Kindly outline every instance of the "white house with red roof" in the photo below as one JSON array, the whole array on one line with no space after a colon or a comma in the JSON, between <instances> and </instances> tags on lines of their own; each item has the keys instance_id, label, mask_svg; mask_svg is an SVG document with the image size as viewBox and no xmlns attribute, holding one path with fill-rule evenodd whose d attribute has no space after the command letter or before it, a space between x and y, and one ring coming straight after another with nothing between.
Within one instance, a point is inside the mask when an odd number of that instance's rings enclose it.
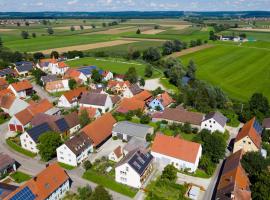
<instances>
[{"instance_id":1,"label":"white house with red roof","mask_svg":"<svg viewBox=\"0 0 270 200\"><path fill-rule=\"evenodd\" d=\"M50 67L48 68L51 73L53 74L60 75L64 75L65 73L69 68L66 63L62 62L58 62L53 64L48 66Z\"/></svg>"},{"instance_id":2,"label":"white house with red roof","mask_svg":"<svg viewBox=\"0 0 270 200\"><path fill-rule=\"evenodd\" d=\"M180 170L187 170L190 172L194 172L196 171L198 167L199 161L202 155L202 148L200 144L198 143L192 142L182 139L178 137L168 136L158 133L155 138L152 146L151 153L154 157L157 162L160 166L160 168L162 168L170 164L171 164L175 167Z\"/></svg>"},{"instance_id":3,"label":"white house with red roof","mask_svg":"<svg viewBox=\"0 0 270 200\"><path fill-rule=\"evenodd\" d=\"M105 72L104 70L102 74L103 80L104 81L108 81L112 79L113 79L113 73L107 70L105 70Z\"/></svg>"},{"instance_id":4,"label":"white house with red roof","mask_svg":"<svg viewBox=\"0 0 270 200\"><path fill-rule=\"evenodd\" d=\"M28 80L24 80L22 81L10 84L8 88L9 89L13 92L16 97L22 98L26 98L27 96L31 96L33 93L33 87L31 83Z\"/></svg>"},{"instance_id":5,"label":"white house with red roof","mask_svg":"<svg viewBox=\"0 0 270 200\"><path fill-rule=\"evenodd\" d=\"M54 58L50 58L48 59L40 59L38 63L37 62L36 67L45 72L48 72L50 67L51 68L53 68L51 67L57 63L57 60Z\"/></svg>"}]
</instances>

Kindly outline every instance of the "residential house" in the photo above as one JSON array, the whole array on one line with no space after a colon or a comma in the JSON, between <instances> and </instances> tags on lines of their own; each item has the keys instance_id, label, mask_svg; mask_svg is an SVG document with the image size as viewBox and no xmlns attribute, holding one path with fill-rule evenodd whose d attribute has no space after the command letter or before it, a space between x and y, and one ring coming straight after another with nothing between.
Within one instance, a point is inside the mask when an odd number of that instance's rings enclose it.
<instances>
[{"instance_id":1,"label":"residential house","mask_svg":"<svg viewBox=\"0 0 270 200\"><path fill-rule=\"evenodd\" d=\"M32 62L26 61L22 61L20 62L16 62L15 65L15 69L18 74L18 75L23 76L28 76L34 68L34 63Z\"/></svg>"},{"instance_id":2,"label":"residential house","mask_svg":"<svg viewBox=\"0 0 270 200\"><path fill-rule=\"evenodd\" d=\"M262 128L258 121L257 121L255 117L254 118L247 122L245 124L242 128L238 134L235 139L233 151L234 153L241 149L245 152L255 151L259 151L261 148L261 144L262 140L261 138Z\"/></svg>"},{"instance_id":3,"label":"residential house","mask_svg":"<svg viewBox=\"0 0 270 200\"><path fill-rule=\"evenodd\" d=\"M118 93L116 94L121 94L131 85L129 81L123 81L111 80L108 82L107 89L112 91L113 92Z\"/></svg>"},{"instance_id":4,"label":"residential house","mask_svg":"<svg viewBox=\"0 0 270 200\"><path fill-rule=\"evenodd\" d=\"M18 187L13 185L1 182L0 183L0 192L1 190L0 195L0 199L2 200L6 197L11 193L17 189Z\"/></svg>"},{"instance_id":5,"label":"residential house","mask_svg":"<svg viewBox=\"0 0 270 200\"><path fill-rule=\"evenodd\" d=\"M225 128L227 120L227 119L224 115L219 112L211 112L206 115L205 116L201 124L201 129L206 129L211 131L212 132L218 131L222 133L226 132L225 131Z\"/></svg>"},{"instance_id":6,"label":"residential house","mask_svg":"<svg viewBox=\"0 0 270 200\"><path fill-rule=\"evenodd\" d=\"M95 108L100 109L101 112L104 113L108 111L112 110L113 106L112 100L108 94L102 94L89 92L87 93L83 93L80 100L79 101L79 105L82 107L91 107Z\"/></svg>"},{"instance_id":7,"label":"residential house","mask_svg":"<svg viewBox=\"0 0 270 200\"><path fill-rule=\"evenodd\" d=\"M112 135L118 137L118 138L123 140L128 141L133 137L136 137L142 139L146 139L146 135L149 134L151 134L151 136L154 132L154 128L150 126L147 125L134 123L126 121L120 121L114 125L112 132Z\"/></svg>"},{"instance_id":8,"label":"residential house","mask_svg":"<svg viewBox=\"0 0 270 200\"><path fill-rule=\"evenodd\" d=\"M45 85L50 82L57 81L58 79L57 75L49 74L45 76L43 76L41 77L41 81L43 86L47 86Z\"/></svg>"},{"instance_id":9,"label":"residential house","mask_svg":"<svg viewBox=\"0 0 270 200\"><path fill-rule=\"evenodd\" d=\"M13 69L9 68L5 68L5 69L0 70L0 77L2 77L6 78L7 76L11 76L16 77L18 75L16 71Z\"/></svg>"},{"instance_id":10,"label":"residential house","mask_svg":"<svg viewBox=\"0 0 270 200\"><path fill-rule=\"evenodd\" d=\"M136 95L142 92L144 90L140 88L137 84L132 84L134 85L131 85L123 91L123 97L126 98L131 98Z\"/></svg>"},{"instance_id":11,"label":"residential house","mask_svg":"<svg viewBox=\"0 0 270 200\"><path fill-rule=\"evenodd\" d=\"M114 106L118 104L121 100L121 97L117 95L110 95L113 105Z\"/></svg>"},{"instance_id":12,"label":"residential house","mask_svg":"<svg viewBox=\"0 0 270 200\"><path fill-rule=\"evenodd\" d=\"M54 58L50 58L52 59L42 59L37 63L36 67L40 69L45 72L49 72L49 68L50 69L54 66L52 65L56 65L57 64L57 60Z\"/></svg>"},{"instance_id":13,"label":"residential house","mask_svg":"<svg viewBox=\"0 0 270 200\"><path fill-rule=\"evenodd\" d=\"M8 155L3 153L0 153L0 179L6 175L17 170L16 161ZM1 191L0 189L0 193L1 195Z\"/></svg>"},{"instance_id":14,"label":"residential house","mask_svg":"<svg viewBox=\"0 0 270 200\"><path fill-rule=\"evenodd\" d=\"M145 90L143 90L143 91L133 96L133 98L137 99L138 100L144 101L145 103L149 101L151 99L152 95L149 91Z\"/></svg>"},{"instance_id":15,"label":"residential house","mask_svg":"<svg viewBox=\"0 0 270 200\"><path fill-rule=\"evenodd\" d=\"M0 107L4 112L9 114L11 117L15 115L17 113L23 110L29 106L29 104L28 103L24 101L19 98L12 95L7 95L1 96L0 94Z\"/></svg>"},{"instance_id":16,"label":"residential house","mask_svg":"<svg viewBox=\"0 0 270 200\"><path fill-rule=\"evenodd\" d=\"M79 115L81 115L84 110L87 112L90 119L94 119L97 118L101 116L101 114L97 108L89 107L80 107L79 110Z\"/></svg>"},{"instance_id":17,"label":"residential house","mask_svg":"<svg viewBox=\"0 0 270 200\"><path fill-rule=\"evenodd\" d=\"M231 200L233 199L238 200L252 200L251 196L250 183L249 179L244 169L241 164L242 154L243 156L243 152L242 150L238 150L227 158L224 165L219 183L217 187L217 191L214 199Z\"/></svg>"},{"instance_id":18,"label":"residential house","mask_svg":"<svg viewBox=\"0 0 270 200\"><path fill-rule=\"evenodd\" d=\"M9 84L8 83L5 79L5 78L0 77L0 90L2 90L7 89Z\"/></svg>"},{"instance_id":19,"label":"residential house","mask_svg":"<svg viewBox=\"0 0 270 200\"><path fill-rule=\"evenodd\" d=\"M48 70L53 74L58 75L62 75L62 77L69 68L64 62L57 62L57 63L50 65L49 64Z\"/></svg>"},{"instance_id":20,"label":"residential house","mask_svg":"<svg viewBox=\"0 0 270 200\"><path fill-rule=\"evenodd\" d=\"M22 81L10 84L8 88L9 89L13 92L15 96L21 98L25 98L32 95L34 93L32 84L27 80L24 80Z\"/></svg>"},{"instance_id":21,"label":"residential house","mask_svg":"<svg viewBox=\"0 0 270 200\"><path fill-rule=\"evenodd\" d=\"M194 172L198 169L199 161L202 155L202 148L200 144L198 143L192 142L182 139L178 137L168 136L158 133L155 138L152 146L151 153L161 168L163 168L168 165L171 164L175 167L180 170L187 170L190 172Z\"/></svg>"},{"instance_id":22,"label":"residential house","mask_svg":"<svg viewBox=\"0 0 270 200\"><path fill-rule=\"evenodd\" d=\"M44 99L37 103L34 103L30 105L26 108L17 113L10 119L9 124L9 130L12 131L23 132L26 127L29 127L31 121L36 114L41 113L51 113L50 110L54 110L53 107L52 103L51 103L46 99Z\"/></svg>"},{"instance_id":23,"label":"residential house","mask_svg":"<svg viewBox=\"0 0 270 200\"><path fill-rule=\"evenodd\" d=\"M134 99L136 98L124 98L120 103L116 111L120 113L126 113L130 111L132 111L139 110L144 111L145 106L145 102L140 100Z\"/></svg>"},{"instance_id":24,"label":"residential house","mask_svg":"<svg viewBox=\"0 0 270 200\"><path fill-rule=\"evenodd\" d=\"M83 93L87 91L88 90L84 87L80 87L66 92L59 98L58 103L58 107L70 108L78 106L78 103Z\"/></svg>"},{"instance_id":25,"label":"residential house","mask_svg":"<svg viewBox=\"0 0 270 200\"><path fill-rule=\"evenodd\" d=\"M118 81L124 81L125 77L125 75L123 74L118 74L114 75L115 80Z\"/></svg>"},{"instance_id":26,"label":"residential house","mask_svg":"<svg viewBox=\"0 0 270 200\"><path fill-rule=\"evenodd\" d=\"M139 149L135 149L127 154L121 161L117 163L115 170L115 181L136 188L141 188L142 186L150 176L153 169L153 157L150 153Z\"/></svg>"},{"instance_id":27,"label":"residential house","mask_svg":"<svg viewBox=\"0 0 270 200\"><path fill-rule=\"evenodd\" d=\"M84 74L84 76L88 77L86 78L91 78L92 74L93 69L94 70L98 70L100 74L101 73L104 71L98 69L96 66L85 66L83 67L77 68L76 70Z\"/></svg>"},{"instance_id":28,"label":"residential house","mask_svg":"<svg viewBox=\"0 0 270 200\"><path fill-rule=\"evenodd\" d=\"M109 154L108 159L114 162L119 162L123 157L124 156L122 147L120 146L119 146L115 149Z\"/></svg>"},{"instance_id":29,"label":"residential house","mask_svg":"<svg viewBox=\"0 0 270 200\"><path fill-rule=\"evenodd\" d=\"M49 82L46 84L45 89L47 92L52 93L57 92L61 92L70 90L68 82L70 81L66 79L62 80L60 80Z\"/></svg>"},{"instance_id":30,"label":"residential house","mask_svg":"<svg viewBox=\"0 0 270 200\"><path fill-rule=\"evenodd\" d=\"M2 200L35 200L33 199L40 200L59 200L63 198L70 189L71 184L71 180L68 175L63 168L62 168L56 163L52 164L47 164L45 169L28 181L19 187L5 198Z\"/></svg>"},{"instance_id":31,"label":"residential house","mask_svg":"<svg viewBox=\"0 0 270 200\"><path fill-rule=\"evenodd\" d=\"M57 148L57 158L58 162L66 164L73 166L77 166L82 163L82 162L88 158L89 154L93 152L93 146L89 137L83 133L78 134L72 137L64 143L64 144Z\"/></svg>"},{"instance_id":32,"label":"residential house","mask_svg":"<svg viewBox=\"0 0 270 200\"><path fill-rule=\"evenodd\" d=\"M77 83L81 84L85 84L87 82L88 78L86 75L79 71L75 69L71 69L67 70L64 76L64 78L69 79L74 79Z\"/></svg>"},{"instance_id":33,"label":"residential house","mask_svg":"<svg viewBox=\"0 0 270 200\"><path fill-rule=\"evenodd\" d=\"M267 130L269 130L270 128L270 118L265 118L262 123L262 127Z\"/></svg>"},{"instance_id":34,"label":"residential house","mask_svg":"<svg viewBox=\"0 0 270 200\"><path fill-rule=\"evenodd\" d=\"M107 70L106 70L104 71L103 71L101 75L102 75L102 80L104 81L108 81L112 79L113 79L113 73Z\"/></svg>"},{"instance_id":35,"label":"residential house","mask_svg":"<svg viewBox=\"0 0 270 200\"><path fill-rule=\"evenodd\" d=\"M138 148L142 150L143 148L143 150L147 150L149 145L149 141L148 143L145 139L141 139L136 137L132 137L123 148L123 152L125 156L126 155L130 152Z\"/></svg>"},{"instance_id":36,"label":"residential house","mask_svg":"<svg viewBox=\"0 0 270 200\"><path fill-rule=\"evenodd\" d=\"M158 112L153 114L152 117L152 121L155 122L164 120L168 122L169 123L180 123L182 124L187 123L192 124L190 125L199 129L201 128L201 123L203 119L203 114L195 112L191 112L184 109L180 107L176 107L178 108L164 108L166 109L162 112Z\"/></svg>"},{"instance_id":37,"label":"residential house","mask_svg":"<svg viewBox=\"0 0 270 200\"><path fill-rule=\"evenodd\" d=\"M166 107L173 103L173 100L167 92L164 92L164 93L157 95L157 97L151 100L149 104L148 104L151 109L154 110L159 110L163 111L165 108Z\"/></svg>"},{"instance_id":38,"label":"residential house","mask_svg":"<svg viewBox=\"0 0 270 200\"><path fill-rule=\"evenodd\" d=\"M85 127L83 128L81 132L86 133L84 134L88 135L93 143L93 146L96 148L100 147L103 143L104 143L111 137L112 133L113 126L116 122L116 121L112 115L111 113L105 113L105 114L94 121Z\"/></svg>"}]
</instances>

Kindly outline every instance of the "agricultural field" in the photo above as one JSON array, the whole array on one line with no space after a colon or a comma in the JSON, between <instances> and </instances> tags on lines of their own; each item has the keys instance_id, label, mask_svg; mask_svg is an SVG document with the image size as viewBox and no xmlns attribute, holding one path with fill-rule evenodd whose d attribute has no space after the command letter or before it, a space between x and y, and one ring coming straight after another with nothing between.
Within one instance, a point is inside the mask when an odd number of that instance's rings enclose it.
<instances>
[{"instance_id":1,"label":"agricultural field","mask_svg":"<svg viewBox=\"0 0 270 200\"><path fill-rule=\"evenodd\" d=\"M220 44L214 47L180 57L179 59L186 65L190 60L194 60L197 65L197 76L198 78L209 82L214 85L221 87L229 96L241 100L246 100L255 92L260 92L267 96L270 100L270 88L268 87L270 83L270 68L269 70L270 62L269 58L270 56L270 49L263 49L251 47L240 46L225 44L226 45Z\"/></svg>"}]
</instances>

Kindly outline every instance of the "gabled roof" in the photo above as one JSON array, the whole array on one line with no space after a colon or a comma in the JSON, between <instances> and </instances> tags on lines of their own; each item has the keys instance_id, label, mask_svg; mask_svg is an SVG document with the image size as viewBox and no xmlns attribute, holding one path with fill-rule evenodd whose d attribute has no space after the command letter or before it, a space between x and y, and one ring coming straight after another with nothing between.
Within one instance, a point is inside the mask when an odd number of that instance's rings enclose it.
<instances>
[{"instance_id":1,"label":"gabled roof","mask_svg":"<svg viewBox=\"0 0 270 200\"><path fill-rule=\"evenodd\" d=\"M65 171L56 163L50 165L33 178L21 186L7 197L8 200L29 199L42 200L46 199L61 186L70 179L69 178L69 177ZM28 196L24 196L26 191L28 192Z\"/></svg>"},{"instance_id":2,"label":"gabled roof","mask_svg":"<svg viewBox=\"0 0 270 200\"><path fill-rule=\"evenodd\" d=\"M3 199L18 188L19 187L15 186L1 182L0 183L0 192L1 190L0 195L0 199Z\"/></svg>"},{"instance_id":3,"label":"gabled roof","mask_svg":"<svg viewBox=\"0 0 270 200\"><path fill-rule=\"evenodd\" d=\"M160 94L155 98L158 99L164 107L165 107L171 104L172 102L173 104L173 100L167 92L163 92L165 93Z\"/></svg>"},{"instance_id":4,"label":"gabled roof","mask_svg":"<svg viewBox=\"0 0 270 200\"><path fill-rule=\"evenodd\" d=\"M4 87L2 86L7 86L8 84L8 83L5 79L5 78L0 77L0 88Z\"/></svg>"},{"instance_id":5,"label":"gabled roof","mask_svg":"<svg viewBox=\"0 0 270 200\"><path fill-rule=\"evenodd\" d=\"M97 67L95 66L84 66L86 67L82 67L75 69L78 71L82 73L87 76L92 74L92 72L95 68L97 71Z\"/></svg>"},{"instance_id":6,"label":"gabled roof","mask_svg":"<svg viewBox=\"0 0 270 200\"><path fill-rule=\"evenodd\" d=\"M134 98L124 98L120 103L118 109L117 107L117 112L123 113L127 113L129 111L140 110L144 110L145 104L145 102L140 100L138 100Z\"/></svg>"},{"instance_id":7,"label":"gabled roof","mask_svg":"<svg viewBox=\"0 0 270 200\"><path fill-rule=\"evenodd\" d=\"M46 59L40 59L40 63L52 63L56 64L57 62L58 61L54 58L50 58Z\"/></svg>"},{"instance_id":8,"label":"gabled roof","mask_svg":"<svg viewBox=\"0 0 270 200\"><path fill-rule=\"evenodd\" d=\"M41 135L47 132L52 131L52 130L48 123L44 123L42 124L41 124L30 129L26 131L28 134L33 140L34 141L37 143L38 143L38 140Z\"/></svg>"},{"instance_id":9,"label":"gabled roof","mask_svg":"<svg viewBox=\"0 0 270 200\"><path fill-rule=\"evenodd\" d=\"M120 162L118 162L116 166L118 167L126 163L128 163L141 177L145 171L151 163L153 159L153 156L149 153L151 152L146 152L139 149L135 149L127 154Z\"/></svg>"},{"instance_id":10,"label":"gabled roof","mask_svg":"<svg viewBox=\"0 0 270 200\"><path fill-rule=\"evenodd\" d=\"M162 135L164 134L157 133L152 146L152 150L151 151L178 159L186 161L194 164L199 153L201 146L199 143L191 142L177 137Z\"/></svg>"},{"instance_id":11,"label":"gabled roof","mask_svg":"<svg viewBox=\"0 0 270 200\"><path fill-rule=\"evenodd\" d=\"M34 66L35 65L31 62L27 61L23 61L21 62L16 62L15 65L18 72L28 72L32 70L33 70Z\"/></svg>"},{"instance_id":12,"label":"gabled roof","mask_svg":"<svg viewBox=\"0 0 270 200\"><path fill-rule=\"evenodd\" d=\"M247 136L250 138L257 147L258 148L262 147L261 146L261 135L260 137L261 132L261 128L258 126L260 126L256 120L256 118L254 117L243 126L241 130L236 137L235 142L236 142L242 139Z\"/></svg>"},{"instance_id":13,"label":"gabled roof","mask_svg":"<svg viewBox=\"0 0 270 200\"><path fill-rule=\"evenodd\" d=\"M143 91L143 89L142 89L137 85L139 84L134 84L130 86L129 89L133 95L139 94L139 93Z\"/></svg>"},{"instance_id":14,"label":"gabled roof","mask_svg":"<svg viewBox=\"0 0 270 200\"><path fill-rule=\"evenodd\" d=\"M146 150L149 145L149 143L144 139L133 137L132 137L124 147L123 150L124 148L124 150L129 152L134 150L135 149L139 148L140 149L144 149Z\"/></svg>"},{"instance_id":15,"label":"gabled roof","mask_svg":"<svg viewBox=\"0 0 270 200\"><path fill-rule=\"evenodd\" d=\"M8 167L9 166L13 166L11 165L15 164L16 161L8 155L6 154L0 153L0 171Z\"/></svg>"},{"instance_id":16,"label":"gabled roof","mask_svg":"<svg viewBox=\"0 0 270 200\"><path fill-rule=\"evenodd\" d=\"M105 114L88 125L82 129L82 132L89 136L92 141L94 145L94 146L98 146L100 144L109 137L112 133L113 126L116 122L116 121L112 115L111 113L107 113Z\"/></svg>"},{"instance_id":17,"label":"gabled roof","mask_svg":"<svg viewBox=\"0 0 270 200\"><path fill-rule=\"evenodd\" d=\"M263 120L262 127L265 128L269 129L270 127L270 118L266 118Z\"/></svg>"},{"instance_id":18,"label":"gabled roof","mask_svg":"<svg viewBox=\"0 0 270 200\"><path fill-rule=\"evenodd\" d=\"M44 83L45 85L49 82L55 81L59 79L58 78L57 75L49 74L50 75L42 76L41 79Z\"/></svg>"},{"instance_id":19,"label":"gabled roof","mask_svg":"<svg viewBox=\"0 0 270 200\"><path fill-rule=\"evenodd\" d=\"M2 108L9 109L12 105L16 98L15 96L11 95L0 95L0 107Z\"/></svg>"},{"instance_id":20,"label":"gabled roof","mask_svg":"<svg viewBox=\"0 0 270 200\"><path fill-rule=\"evenodd\" d=\"M123 156L123 153L122 148L123 147L119 146L113 151L115 155L118 159L122 156Z\"/></svg>"},{"instance_id":21,"label":"gabled roof","mask_svg":"<svg viewBox=\"0 0 270 200\"><path fill-rule=\"evenodd\" d=\"M121 81L113 80L109 80L107 87L111 88L117 86L118 84L121 88L122 87L125 85L128 87L131 85L129 81Z\"/></svg>"},{"instance_id":22,"label":"gabled roof","mask_svg":"<svg viewBox=\"0 0 270 200\"><path fill-rule=\"evenodd\" d=\"M0 76L2 77L8 75L17 75L16 71L13 69L9 68L5 68L5 69L0 70Z\"/></svg>"},{"instance_id":23,"label":"gabled roof","mask_svg":"<svg viewBox=\"0 0 270 200\"><path fill-rule=\"evenodd\" d=\"M33 88L32 84L27 80L24 80L19 82L13 83L11 85L14 89L15 91L19 92L24 90L31 89Z\"/></svg>"},{"instance_id":24,"label":"gabled roof","mask_svg":"<svg viewBox=\"0 0 270 200\"><path fill-rule=\"evenodd\" d=\"M81 134L78 134L73 137L65 142L65 145L77 156L78 156L92 145L90 138L85 134L83 133L79 133Z\"/></svg>"},{"instance_id":25,"label":"gabled roof","mask_svg":"<svg viewBox=\"0 0 270 200\"><path fill-rule=\"evenodd\" d=\"M71 103L76 102L78 99L83 93L84 92L85 92L88 90L84 87L80 87L66 92L63 94L70 104Z\"/></svg>"},{"instance_id":26,"label":"gabled roof","mask_svg":"<svg viewBox=\"0 0 270 200\"><path fill-rule=\"evenodd\" d=\"M85 107L81 106L79 109L79 114L81 114L83 110L87 110L85 111L87 112L90 119L96 118L95 117L97 112L97 108L91 107Z\"/></svg>"},{"instance_id":27,"label":"gabled roof","mask_svg":"<svg viewBox=\"0 0 270 200\"><path fill-rule=\"evenodd\" d=\"M226 125L227 119L224 115L219 112L211 112L209 113L205 116L205 117L203 121L210 120L208 119L213 119L217 122L223 127Z\"/></svg>"},{"instance_id":28,"label":"gabled roof","mask_svg":"<svg viewBox=\"0 0 270 200\"><path fill-rule=\"evenodd\" d=\"M120 102L121 98L120 96L116 95L110 95L110 97L112 101L113 104L116 104Z\"/></svg>"},{"instance_id":29,"label":"gabled roof","mask_svg":"<svg viewBox=\"0 0 270 200\"><path fill-rule=\"evenodd\" d=\"M138 100L145 101L146 101L152 97L152 94L148 91L147 90L143 90L143 91L135 95L134 98Z\"/></svg>"},{"instance_id":30,"label":"gabled roof","mask_svg":"<svg viewBox=\"0 0 270 200\"><path fill-rule=\"evenodd\" d=\"M82 104L95 105L100 106L104 106L106 102L106 100L108 96L107 94L103 94L97 93L87 92L89 93L83 93L79 102Z\"/></svg>"}]
</instances>

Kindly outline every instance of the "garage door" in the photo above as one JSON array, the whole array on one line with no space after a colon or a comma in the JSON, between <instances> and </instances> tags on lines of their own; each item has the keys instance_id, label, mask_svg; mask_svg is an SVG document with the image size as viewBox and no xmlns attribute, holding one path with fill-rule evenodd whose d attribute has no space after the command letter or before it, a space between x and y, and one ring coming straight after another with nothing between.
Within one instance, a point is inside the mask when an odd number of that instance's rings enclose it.
<instances>
[{"instance_id":1,"label":"garage door","mask_svg":"<svg viewBox=\"0 0 270 200\"><path fill-rule=\"evenodd\" d=\"M16 125L16 130L19 132L23 132L23 127L20 125Z\"/></svg>"},{"instance_id":2,"label":"garage door","mask_svg":"<svg viewBox=\"0 0 270 200\"><path fill-rule=\"evenodd\" d=\"M15 126L14 124L9 124L9 130L12 131L16 131Z\"/></svg>"}]
</instances>

